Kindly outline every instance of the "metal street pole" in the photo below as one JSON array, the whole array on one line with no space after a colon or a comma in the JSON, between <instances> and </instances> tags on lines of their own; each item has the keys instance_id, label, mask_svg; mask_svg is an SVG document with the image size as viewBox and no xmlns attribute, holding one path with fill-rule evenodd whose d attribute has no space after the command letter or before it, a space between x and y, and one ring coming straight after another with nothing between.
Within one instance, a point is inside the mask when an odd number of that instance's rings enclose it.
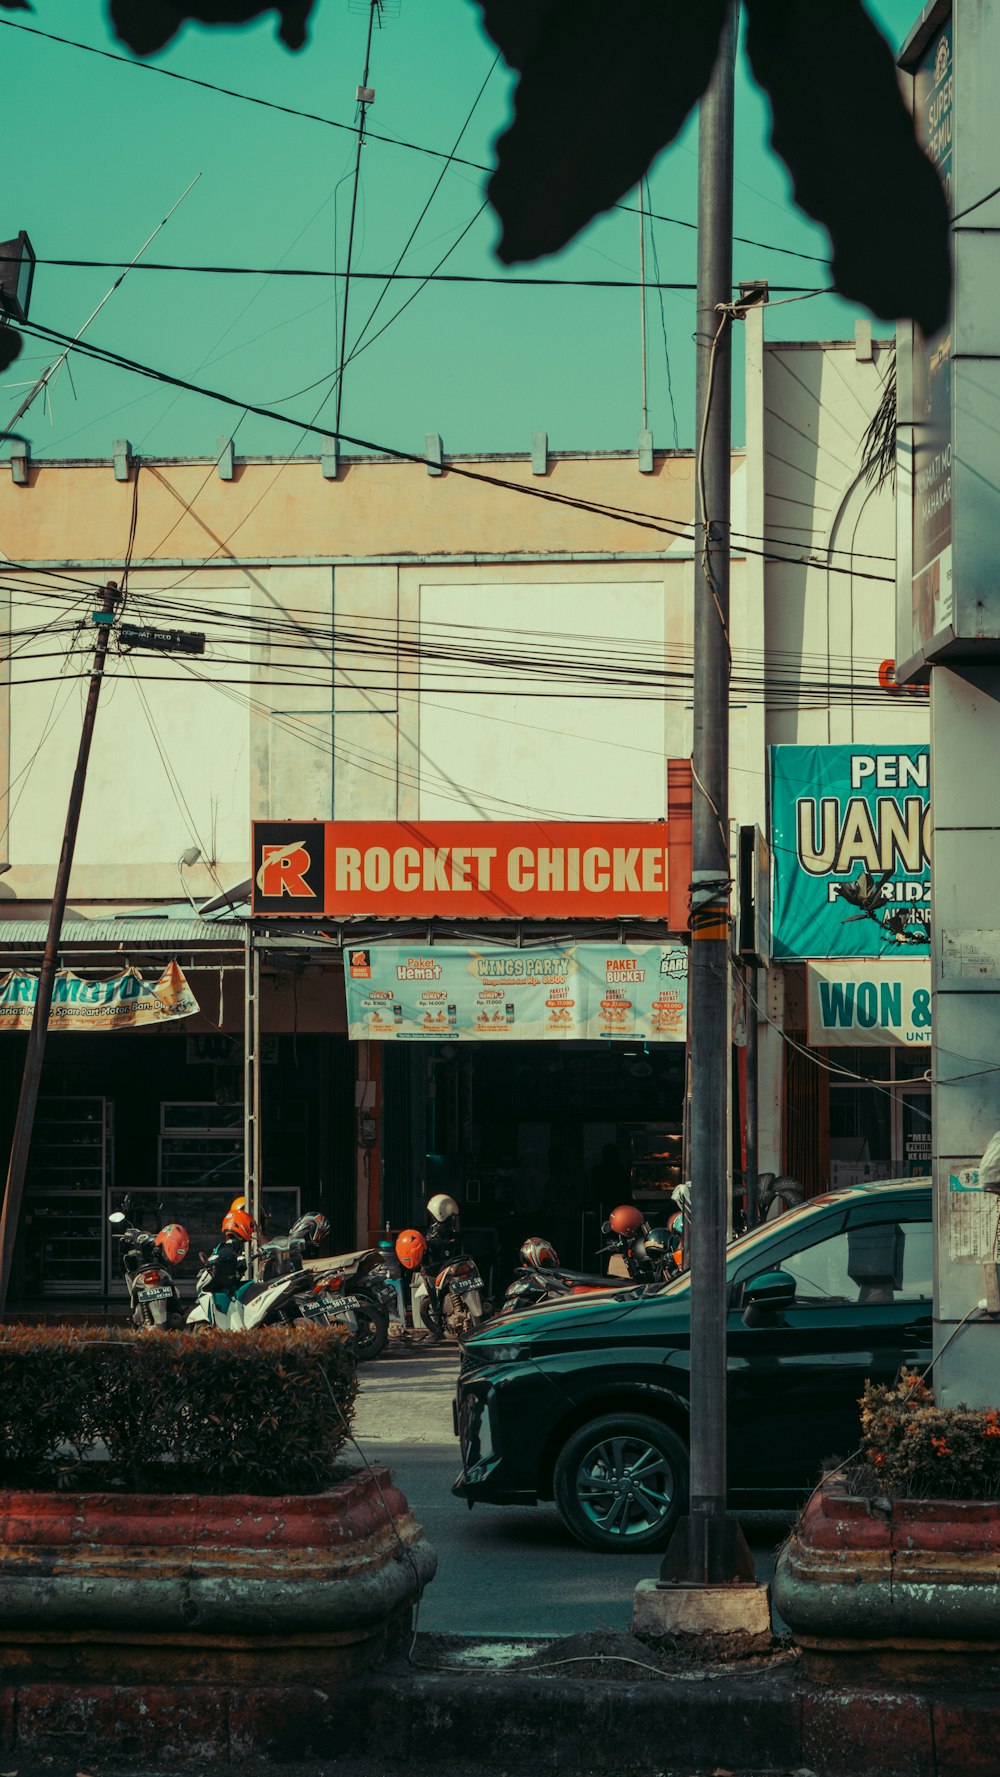
<instances>
[{"instance_id":1,"label":"metal street pole","mask_svg":"<svg viewBox=\"0 0 1000 1777\"><path fill-rule=\"evenodd\" d=\"M72 783L46 939L28 1043L0 1221L0 1319L5 1310L41 1076L57 962L58 945L66 905L93 734L114 612L120 593L118 587L110 583L104 587L104 600L100 611L93 614L97 630L93 662L75 770Z\"/></svg>"},{"instance_id":2,"label":"metal street pole","mask_svg":"<svg viewBox=\"0 0 1000 1777\"><path fill-rule=\"evenodd\" d=\"M726 1251L729 1219L727 1110L731 1045L729 933L730 877L728 804L730 643L729 634L731 423L732 241L734 157L734 80L739 8L732 0L712 77L701 102L699 124L698 260L696 392L697 443L695 522L696 547L694 621L693 845L690 970L691 1133L689 1167L691 1186L691 1430L689 1515L679 1526L663 1563L662 1581L705 1586L754 1575L736 1525L726 1519Z\"/></svg>"},{"instance_id":3,"label":"metal street pole","mask_svg":"<svg viewBox=\"0 0 1000 1777\"><path fill-rule=\"evenodd\" d=\"M756 1227L758 1219L757 1185L759 1173L759 1029L757 1003L758 993L758 970L752 963L746 963L744 970L746 1009L746 1090L745 1123L746 1218L748 1230Z\"/></svg>"}]
</instances>

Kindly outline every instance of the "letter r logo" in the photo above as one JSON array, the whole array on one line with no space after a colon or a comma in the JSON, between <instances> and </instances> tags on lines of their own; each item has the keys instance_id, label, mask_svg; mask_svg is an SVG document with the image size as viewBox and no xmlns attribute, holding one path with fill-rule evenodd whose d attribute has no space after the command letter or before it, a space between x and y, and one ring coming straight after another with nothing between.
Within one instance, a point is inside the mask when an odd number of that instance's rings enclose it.
<instances>
[{"instance_id":1,"label":"letter r logo","mask_svg":"<svg viewBox=\"0 0 1000 1777\"><path fill-rule=\"evenodd\" d=\"M262 896L268 898L290 897L316 899L316 892L305 879L311 864L310 852L301 841L291 841L284 844L263 843L261 853L262 861L256 877L256 884Z\"/></svg>"}]
</instances>

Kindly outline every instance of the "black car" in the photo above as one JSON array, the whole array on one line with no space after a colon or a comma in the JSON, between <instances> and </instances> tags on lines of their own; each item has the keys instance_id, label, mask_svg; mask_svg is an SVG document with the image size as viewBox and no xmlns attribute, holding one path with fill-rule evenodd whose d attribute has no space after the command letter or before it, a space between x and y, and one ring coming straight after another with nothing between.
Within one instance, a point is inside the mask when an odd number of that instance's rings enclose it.
<instances>
[{"instance_id":1,"label":"black car","mask_svg":"<svg viewBox=\"0 0 1000 1777\"><path fill-rule=\"evenodd\" d=\"M578 1296L485 1326L464 1347L454 1412L464 1465L453 1490L468 1501L530 1505L553 1497L568 1529L584 1545L611 1553L658 1547L666 1542L687 1497L691 1286L685 1276L667 1285ZM792 1505L804 1498L831 1453L845 1458L859 1442L858 1402L867 1378L888 1383L903 1365L926 1366L932 1342L932 1208L930 1180L868 1185L821 1196L735 1242L728 1251L728 1462L730 1504L737 1510Z\"/></svg>"}]
</instances>

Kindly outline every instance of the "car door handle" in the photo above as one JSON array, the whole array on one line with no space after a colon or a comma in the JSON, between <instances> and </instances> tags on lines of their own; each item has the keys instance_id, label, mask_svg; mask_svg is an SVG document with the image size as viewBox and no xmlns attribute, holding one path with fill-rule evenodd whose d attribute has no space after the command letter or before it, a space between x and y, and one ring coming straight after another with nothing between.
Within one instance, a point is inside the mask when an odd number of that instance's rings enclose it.
<instances>
[{"instance_id":1,"label":"car door handle","mask_svg":"<svg viewBox=\"0 0 1000 1777\"><path fill-rule=\"evenodd\" d=\"M903 1330L906 1337L922 1344L930 1344L933 1336L933 1325L931 1317L906 1324Z\"/></svg>"}]
</instances>

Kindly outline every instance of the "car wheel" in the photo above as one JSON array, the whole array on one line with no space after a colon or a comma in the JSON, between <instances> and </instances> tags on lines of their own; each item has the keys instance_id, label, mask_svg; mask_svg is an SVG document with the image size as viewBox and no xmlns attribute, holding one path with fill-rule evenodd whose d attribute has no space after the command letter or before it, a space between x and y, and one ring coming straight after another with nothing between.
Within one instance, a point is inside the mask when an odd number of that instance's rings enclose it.
<instances>
[{"instance_id":1,"label":"car wheel","mask_svg":"<svg viewBox=\"0 0 1000 1777\"><path fill-rule=\"evenodd\" d=\"M687 1503L689 1452L681 1438L660 1421L642 1414L606 1414L578 1428L568 1439L557 1460L554 1476L555 1500L562 1519L574 1537L589 1548L611 1553L625 1553L664 1546Z\"/></svg>"}]
</instances>

